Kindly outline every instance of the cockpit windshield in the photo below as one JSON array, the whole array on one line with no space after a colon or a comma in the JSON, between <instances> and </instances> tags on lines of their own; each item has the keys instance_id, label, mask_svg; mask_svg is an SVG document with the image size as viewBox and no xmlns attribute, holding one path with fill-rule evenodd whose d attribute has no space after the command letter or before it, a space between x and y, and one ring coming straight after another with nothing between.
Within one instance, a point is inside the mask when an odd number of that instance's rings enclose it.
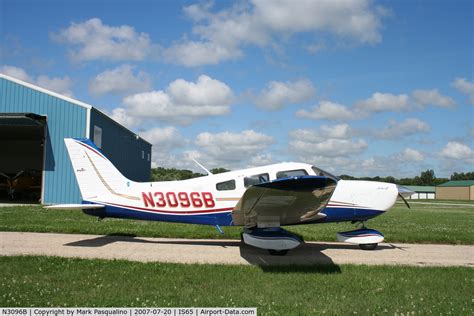
<instances>
[{"instance_id":1,"label":"cockpit windshield","mask_svg":"<svg viewBox=\"0 0 474 316\"><path fill-rule=\"evenodd\" d=\"M323 176L331 178L338 182L339 178L328 172L314 166L312 166L312 170L314 171L317 176Z\"/></svg>"}]
</instances>

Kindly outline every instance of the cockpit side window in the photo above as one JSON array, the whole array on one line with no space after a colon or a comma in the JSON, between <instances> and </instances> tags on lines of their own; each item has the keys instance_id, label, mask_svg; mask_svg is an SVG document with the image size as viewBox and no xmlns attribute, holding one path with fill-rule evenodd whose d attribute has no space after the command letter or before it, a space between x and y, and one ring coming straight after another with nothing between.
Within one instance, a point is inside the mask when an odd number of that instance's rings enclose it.
<instances>
[{"instance_id":1,"label":"cockpit side window","mask_svg":"<svg viewBox=\"0 0 474 316\"><path fill-rule=\"evenodd\" d=\"M216 189L219 191L235 190L236 188L236 184L235 180L228 180L230 181L221 182L216 184Z\"/></svg>"},{"instance_id":2,"label":"cockpit side window","mask_svg":"<svg viewBox=\"0 0 474 316\"><path fill-rule=\"evenodd\" d=\"M335 176L328 172L318 168L314 166L312 166L312 170L313 170L316 176L323 176L335 179L336 180L338 180L338 177Z\"/></svg>"},{"instance_id":3,"label":"cockpit side window","mask_svg":"<svg viewBox=\"0 0 474 316\"><path fill-rule=\"evenodd\" d=\"M276 175L277 179L284 178L288 178L297 176L301 176L308 175L307 171L303 169L300 169L296 170L279 171Z\"/></svg>"},{"instance_id":4,"label":"cockpit side window","mask_svg":"<svg viewBox=\"0 0 474 316\"><path fill-rule=\"evenodd\" d=\"M252 185L256 185L262 183L269 182L269 175L268 173L264 173L262 174L252 175L252 176L244 178L244 185L246 188Z\"/></svg>"}]
</instances>

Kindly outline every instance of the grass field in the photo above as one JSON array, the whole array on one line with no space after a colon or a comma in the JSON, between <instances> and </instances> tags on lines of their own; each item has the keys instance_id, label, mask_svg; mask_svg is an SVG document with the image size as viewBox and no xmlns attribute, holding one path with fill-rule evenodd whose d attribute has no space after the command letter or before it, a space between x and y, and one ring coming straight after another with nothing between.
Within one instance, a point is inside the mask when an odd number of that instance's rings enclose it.
<instances>
[{"instance_id":1,"label":"grass field","mask_svg":"<svg viewBox=\"0 0 474 316\"><path fill-rule=\"evenodd\" d=\"M473 282L472 268L430 268L383 266L355 266L351 265L335 266L278 267L187 265L152 263L134 263L123 261L112 261L69 259L50 257L0 257L0 305L29 307L40 306L95 306L108 307L123 306L174 307L257 307L260 315L352 314L356 312L360 314L436 314L473 315Z\"/></svg>"},{"instance_id":2,"label":"grass field","mask_svg":"<svg viewBox=\"0 0 474 316\"><path fill-rule=\"evenodd\" d=\"M99 222L96 218L88 216L79 211L46 210L38 206L16 207L0 207L0 231L58 232L63 233L108 234L125 234L152 237L201 238L217 238L236 239L240 238L241 227L223 227L225 235L220 235L214 227L208 226L154 222L113 219L106 219ZM404 204L398 204L390 211L368 222L368 227L377 229L384 233L386 242L430 243L465 244L474 244L474 236L471 231L474 226L474 207L472 202L463 203L446 201L435 201L436 205L412 203L412 209L407 209ZM332 224L308 225L286 227L290 230L303 236L305 240L328 241L335 241L335 232L354 229L355 226L349 223L334 223ZM443 205L446 203L459 203L459 206Z\"/></svg>"}]
</instances>

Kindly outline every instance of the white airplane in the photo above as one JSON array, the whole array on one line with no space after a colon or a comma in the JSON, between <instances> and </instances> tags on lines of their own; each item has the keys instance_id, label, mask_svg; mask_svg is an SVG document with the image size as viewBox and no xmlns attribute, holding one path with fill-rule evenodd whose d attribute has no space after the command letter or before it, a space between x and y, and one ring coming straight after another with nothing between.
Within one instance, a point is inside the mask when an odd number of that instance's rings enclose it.
<instances>
[{"instance_id":1,"label":"white airplane","mask_svg":"<svg viewBox=\"0 0 474 316\"><path fill-rule=\"evenodd\" d=\"M82 209L86 214L102 218L109 217L209 225L213 225L222 233L221 226L243 226L242 241L249 245L268 250L273 255L283 255L303 242L300 237L281 228L280 226L350 221L363 224L363 228L350 231L337 233L337 240L357 244L364 250L375 249L384 239L383 234L375 230L365 228L364 222L387 211L395 204L397 197L409 196L412 192L395 184L380 182L339 180L334 176L314 166L302 163L281 163L217 174L179 181L151 182L140 183L132 181L123 176L89 139L78 139L66 138L65 142L84 203L47 206L53 209Z\"/></svg>"}]
</instances>

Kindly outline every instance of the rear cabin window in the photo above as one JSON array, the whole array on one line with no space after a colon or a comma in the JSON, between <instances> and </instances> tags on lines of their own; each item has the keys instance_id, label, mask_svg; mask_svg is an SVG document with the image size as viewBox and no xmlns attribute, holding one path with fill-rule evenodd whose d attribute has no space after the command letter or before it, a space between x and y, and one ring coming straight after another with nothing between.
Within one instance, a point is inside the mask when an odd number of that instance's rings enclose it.
<instances>
[{"instance_id":1,"label":"rear cabin window","mask_svg":"<svg viewBox=\"0 0 474 316\"><path fill-rule=\"evenodd\" d=\"M256 185L262 183L269 182L269 175L268 173L264 173L262 174L252 175L252 176L244 178L244 185L246 188L252 185Z\"/></svg>"},{"instance_id":2,"label":"rear cabin window","mask_svg":"<svg viewBox=\"0 0 474 316\"><path fill-rule=\"evenodd\" d=\"M303 169L297 169L299 170L295 170L281 171L276 174L277 179L283 178L287 178L291 177L308 175L307 171Z\"/></svg>"},{"instance_id":3,"label":"rear cabin window","mask_svg":"<svg viewBox=\"0 0 474 316\"><path fill-rule=\"evenodd\" d=\"M221 182L216 184L216 189L219 191L233 190L237 187L236 186L235 180L228 180L230 181Z\"/></svg>"}]
</instances>

